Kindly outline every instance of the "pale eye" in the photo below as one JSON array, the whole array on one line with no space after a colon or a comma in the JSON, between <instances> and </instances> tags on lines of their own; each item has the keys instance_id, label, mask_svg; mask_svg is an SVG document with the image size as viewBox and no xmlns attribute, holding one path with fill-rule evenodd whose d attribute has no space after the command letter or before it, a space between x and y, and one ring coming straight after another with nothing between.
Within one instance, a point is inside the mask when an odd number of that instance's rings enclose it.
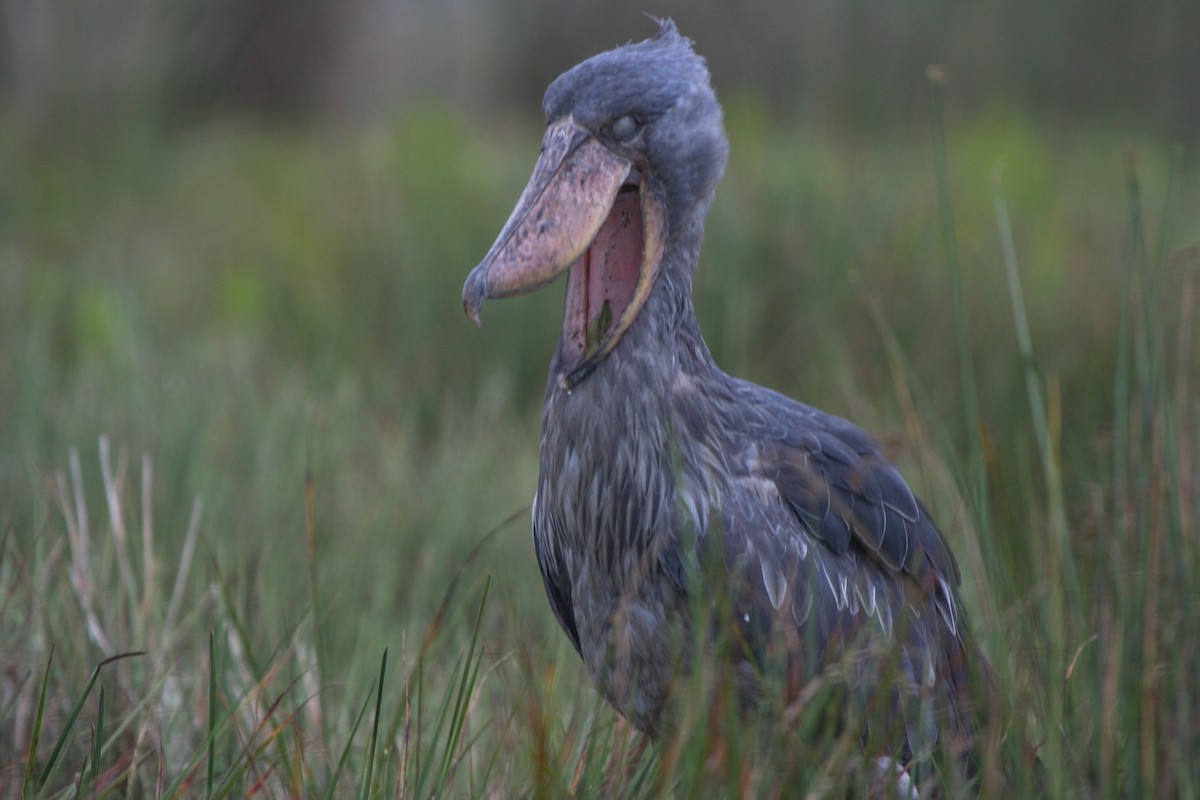
<instances>
[{"instance_id":1,"label":"pale eye","mask_svg":"<svg viewBox=\"0 0 1200 800\"><path fill-rule=\"evenodd\" d=\"M633 137L637 133L639 126L638 120L632 115L627 114L617 119L611 126L611 133L619 140L627 140Z\"/></svg>"}]
</instances>

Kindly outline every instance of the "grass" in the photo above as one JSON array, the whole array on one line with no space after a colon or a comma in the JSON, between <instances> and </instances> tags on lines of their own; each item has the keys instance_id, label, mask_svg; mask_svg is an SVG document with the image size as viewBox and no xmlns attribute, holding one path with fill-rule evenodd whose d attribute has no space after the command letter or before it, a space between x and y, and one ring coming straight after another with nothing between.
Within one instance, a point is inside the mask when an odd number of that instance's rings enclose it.
<instances>
[{"instance_id":1,"label":"grass","mask_svg":"<svg viewBox=\"0 0 1200 800\"><path fill-rule=\"evenodd\" d=\"M226 123L118 144L34 139L9 117L0 130L0 399L0 794L15 796L634 796L784 796L789 779L817 798L857 789L851 742L822 734L819 685L796 735L729 727L721 672L699 669L682 735L650 749L598 699L546 605L527 533L542 387L561 312L557 291L490 306L482 336L458 314L461 280L488 246L531 169L538 134L517 124L480 129L434 107L374 129L333 134ZM1190 797L1198 792L1200 595L1196 590L1200 432L1197 300L1200 182L1194 162L1149 137L1097 128L1057 131L1000 108L945 122L944 143L933 150L927 124L878 139L779 126L752 97L726 97L733 159L713 210L696 292L702 327L725 369L852 418L880 437L938 518L963 566L969 622L994 664L1019 730L1040 748L1052 797Z\"/></svg>"}]
</instances>

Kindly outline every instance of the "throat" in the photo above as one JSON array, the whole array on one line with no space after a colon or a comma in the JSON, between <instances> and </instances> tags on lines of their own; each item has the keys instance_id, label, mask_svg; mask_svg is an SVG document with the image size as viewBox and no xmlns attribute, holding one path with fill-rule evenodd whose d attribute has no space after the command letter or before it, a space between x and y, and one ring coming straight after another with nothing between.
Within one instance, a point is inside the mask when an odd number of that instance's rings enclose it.
<instances>
[{"instance_id":1,"label":"throat","mask_svg":"<svg viewBox=\"0 0 1200 800\"><path fill-rule=\"evenodd\" d=\"M569 271L563 322L562 338L565 373L574 373L590 359L602 358L615 343L611 341L631 307L637 291L643 260L643 226L639 194L634 186L618 195L606 220L589 247Z\"/></svg>"}]
</instances>

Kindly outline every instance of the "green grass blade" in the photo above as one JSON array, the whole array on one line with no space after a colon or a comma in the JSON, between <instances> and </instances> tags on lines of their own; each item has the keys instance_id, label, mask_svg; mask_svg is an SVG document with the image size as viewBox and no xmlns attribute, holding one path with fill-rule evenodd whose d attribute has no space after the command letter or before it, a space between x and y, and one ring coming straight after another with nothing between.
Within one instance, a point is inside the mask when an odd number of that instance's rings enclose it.
<instances>
[{"instance_id":1,"label":"green grass blade","mask_svg":"<svg viewBox=\"0 0 1200 800\"><path fill-rule=\"evenodd\" d=\"M981 521L987 519L987 481L985 452L982 435L982 421L973 363L971 337L967 316L961 263L958 255L957 230L949 174L949 162L944 130L942 99L942 89L948 77L945 67L935 66L929 68L928 77L930 88L932 142L938 193L939 218L943 248L949 274L964 412L968 427L969 466L971 471L969 494L975 505L974 512Z\"/></svg>"},{"instance_id":2,"label":"green grass blade","mask_svg":"<svg viewBox=\"0 0 1200 800\"><path fill-rule=\"evenodd\" d=\"M76 701L68 715L62 731L48 760L39 777L37 784L38 789L42 788L48 781L50 777L77 718L92 688L95 684L103 667L118 660L144 655L146 651L132 651L117 654L101 661L93 670L83 692Z\"/></svg>"},{"instance_id":3,"label":"green grass blade","mask_svg":"<svg viewBox=\"0 0 1200 800\"><path fill-rule=\"evenodd\" d=\"M206 798L212 798L214 774L216 731L216 682L217 668L215 650L215 632L210 629L209 640L209 674L208 697L208 732L206 778Z\"/></svg>"},{"instance_id":4,"label":"green grass blade","mask_svg":"<svg viewBox=\"0 0 1200 800\"><path fill-rule=\"evenodd\" d=\"M424 658L420 657L416 666L416 687L414 703L416 710L416 722L409 745L412 755L413 773L417 779L417 792L416 796L420 796L419 790L423 781L421 750L422 713L424 704L422 693L424 673L423 675Z\"/></svg>"},{"instance_id":5,"label":"green grass blade","mask_svg":"<svg viewBox=\"0 0 1200 800\"><path fill-rule=\"evenodd\" d=\"M491 575L486 579L460 681L444 751L439 783L440 789L445 790L455 759L455 755L460 739L470 698L474 690L482 660L475 657L482 620L491 585Z\"/></svg>"},{"instance_id":6,"label":"green grass blade","mask_svg":"<svg viewBox=\"0 0 1200 800\"><path fill-rule=\"evenodd\" d=\"M1065 693L1061 677L1067 673L1067 597L1077 598L1083 596L1071 549L1063 491L1058 443L1052 435L1048 418L1048 407L1033 351L1032 338L1025 306L1012 228L1000 180L997 174L993 180L993 206L1002 247L1003 260L1030 412L1043 471L1046 499L1049 507L1053 546L1046 548L1047 558L1045 580L1049 593L1049 649L1047 663L1049 667L1049 707L1056 731L1064 729ZM1046 744L1048 762L1059 765L1063 756L1058 735L1051 735ZM1064 772L1056 768L1052 773L1052 780Z\"/></svg>"},{"instance_id":7,"label":"green grass blade","mask_svg":"<svg viewBox=\"0 0 1200 800\"><path fill-rule=\"evenodd\" d=\"M99 768L104 732L105 694L105 690L103 685L101 685L98 697L98 704L97 721L95 726L94 747L92 755L92 781L95 782L99 777Z\"/></svg>"},{"instance_id":8,"label":"green grass blade","mask_svg":"<svg viewBox=\"0 0 1200 800\"><path fill-rule=\"evenodd\" d=\"M371 687L359 710L351 727L345 744L330 780L325 797L329 800L333 798L338 781L348 759L352 746L354 738L369 707L372 696L375 692L375 687Z\"/></svg>"},{"instance_id":9,"label":"green grass blade","mask_svg":"<svg viewBox=\"0 0 1200 800\"><path fill-rule=\"evenodd\" d=\"M437 717L432 733L429 738L431 742L431 751L435 749L451 716L452 693L446 691L438 708ZM459 670L467 668L460 657L455 662L449 676L449 685L453 686L459 680ZM428 773L418 771L417 776L418 780L416 796L422 796L422 791ZM431 752L429 757L434 758L437 753ZM424 693L419 691L419 697ZM435 794L438 789L435 784ZM427 687L424 691L428 691Z\"/></svg>"},{"instance_id":10,"label":"green grass blade","mask_svg":"<svg viewBox=\"0 0 1200 800\"><path fill-rule=\"evenodd\" d=\"M22 796L28 798L33 781L33 777L36 767L36 755L43 723L47 690L50 674L50 670L53 659L54 649L53 644L46 662L36 715L30 741L22 787Z\"/></svg>"},{"instance_id":11,"label":"green grass blade","mask_svg":"<svg viewBox=\"0 0 1200 800\"><path fill-rule=\"evenodd\" d=\"M388 649L385 648L382 657L378 682L376 689L376 696L375 713L365 766L365 775L360 788L360 799L365 800L370 797L381 713L382 697L387 665Z\"/></svg>"}]
</instances>

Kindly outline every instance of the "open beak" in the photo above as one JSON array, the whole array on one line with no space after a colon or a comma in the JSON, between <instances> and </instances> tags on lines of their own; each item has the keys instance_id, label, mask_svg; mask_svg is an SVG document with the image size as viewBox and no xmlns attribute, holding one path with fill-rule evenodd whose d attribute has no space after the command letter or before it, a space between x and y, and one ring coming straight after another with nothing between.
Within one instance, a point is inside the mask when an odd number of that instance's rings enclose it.
<instances>
[{"instance_id":1,"label":"open beak","mask_svg":"<svg viewBox=\"0 0 1200 800\"><path fill-rule=\"evenodd\" d=\"M564 271L570 270L563 324L564 372L559 378L569 387L581 381L615 346L647 299L660 267L667 231L665 205L631 160L614 153L568 116L548 127L534 172L504 228L482 262L470 273L462 290L465 314L477 324L484 299L509 297L530 292L545 286Z\"/></svg>"}]
</instances>

